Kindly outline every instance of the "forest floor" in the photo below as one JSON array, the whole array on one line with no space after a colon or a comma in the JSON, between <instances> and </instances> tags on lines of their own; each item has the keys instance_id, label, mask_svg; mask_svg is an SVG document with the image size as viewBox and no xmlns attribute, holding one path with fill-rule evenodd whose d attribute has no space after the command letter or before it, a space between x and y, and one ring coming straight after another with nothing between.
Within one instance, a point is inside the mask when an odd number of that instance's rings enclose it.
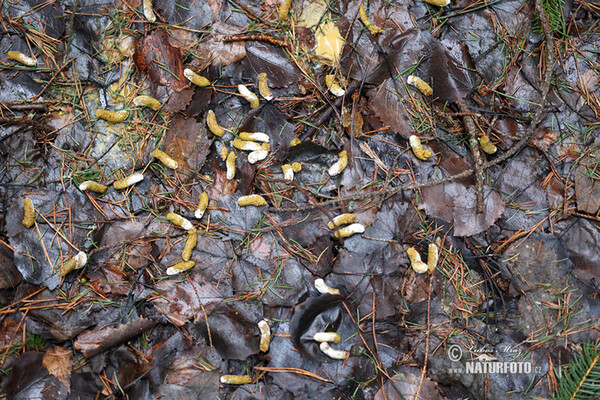
<instances>
[{"instance_id":1,"label":"forest floor","mask_svg":"<svg viewBox=\"0 0 600 400\"><path fill-rule=\"evenodd\" d=\"M571 398L600 391L600 299L600 6L585 0L461 0L441 7L414 0L391 2L384 0L294 1L286 12L277 0L108 0L0 0L0 399L490 399ZM332 359L314 337L318 332L337 332ZM243 139L243 132L263 132L268 143ZM240 205L247 195L262 195L263 204ZM86 180L105 185L99 194L84 187ZM340 214L351 214L343 225L327 224ZM153 108L140 103L140 94L158 100ZM189 81L190 71L209 80L197 85ZM265 347L264 324L270 329L270 347ZM412 84L415 75L432 89ZM326 293L319 279L338 292ZM266 74L267 88L259 82L259 74ZM138 180L118 187L131 176Z\"/></svg>"}]
</instances>

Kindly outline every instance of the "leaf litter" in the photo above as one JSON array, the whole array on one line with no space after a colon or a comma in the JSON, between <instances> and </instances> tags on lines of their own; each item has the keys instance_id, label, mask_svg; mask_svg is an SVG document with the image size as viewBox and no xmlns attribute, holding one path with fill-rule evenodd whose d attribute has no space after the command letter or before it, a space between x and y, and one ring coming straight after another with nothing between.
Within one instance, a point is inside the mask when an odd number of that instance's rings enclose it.
<instances>
[{"instance_id":1,"label":"leaf litter","mask_svg":"<svg viewBox=\"0 0 600 400\"><path fill-rule=\"evenodd\" d=\"M147 20L141 2L106 4L52 2L32 8L23 0L1 5L4 32L0 38L0 184L1 349L1 395L10 398L115 398L123 395L133 398L335 398L505 398L508 391L519 396L552 397L558 382L556 346L575 354L581 345L598 341L597 148L598 114L597 26L589 22L598 10L585 2L565 8L564 25L539 4L512 2L434 7L418 1L400 5L376 0L364 5L367 18L359 18L360 2L344 1L331 5L293 3L285 21L278 21L279 2L215 1L184 5L168 0L152 1L156 21ZM486 354L507 361L510 355L539 366L538 375L469 374L464 366ZM416 275L405 252L414 246L422 255L436 240L440 245L440 262L432 275ZM231 146L242 131L266 133L270 147L263 159L250 163L250 153ZM341 239L326 223L342 213L353 213L365 232ZM329 346L349 353L343 361L328 358L313 337L317 332L337 332L342 340ZM260 98L256 110L238 93L238 84L258 94L258 73L265 73L274 98ZM190 231L199 236L190 256L193 268L171 277L165 271L180 261ZM259 321L266 320L273 335L268 353L259 352ZM414 134L433 155L426 162L417 158L408 144ZM155 97L162 106L157 110L137 108L132 101L139 94ZM87 265L62 277L59 268L81 252ZM96 110L127 111L124 122L106 122L95 117ZM5 56L10 49L36 58L37 66L20 65ZM35 221L31 229L22 224L24 197L32 200ZM205 122L209 109L225 129L223 137L213 136ZM239 386L219 383L224 374L249 375L252 383ZM192 86L182 73L186 67L207 78L210 86ZM265 197L267 206L239 206L237 199L253 193ZM330 95L325 81L328 74L345 84L343 97ZM117 192L111 183L136 173L145 179ZM413 74L432 86L433 95L423 94L407 83ZM172 170L151 157L156 148L178 161ZM174 212L189 220L192 229L173 226L165 216ZM228 179L223 152L236 154L236 174ZM85 180L109 186L104 194L79 190ZM482 137L488 137L498 149L493 156L477 150ZM337 176L328 172L345 150L349 163ZM209 205L202 218L195 218L199 195L206 191ZM314 285L318 277L342 294L322 295ZM282 164L300 164L292 181L283 179ZM453 362L447 349L461 348L465 357ZM369 22L383 29L374 37Z\"/></svg>"}]
</instances>

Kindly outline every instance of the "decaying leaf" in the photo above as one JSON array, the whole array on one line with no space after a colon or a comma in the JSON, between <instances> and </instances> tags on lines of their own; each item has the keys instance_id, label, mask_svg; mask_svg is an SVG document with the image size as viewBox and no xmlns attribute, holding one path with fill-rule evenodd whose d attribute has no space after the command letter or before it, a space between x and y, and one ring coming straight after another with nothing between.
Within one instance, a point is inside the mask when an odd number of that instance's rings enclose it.
<instances>
[{"instance_id":1,"label":"decaying leaf","mask_svg":"<svg viewBox=\"0 0 600 400\"><path fill-rule=\"evenodd\" d=\"M457 182L452 182L423 189L419 209L424 210L427 215L436 217L449 222L453 221L456 236L471 236L483 232L493 225L496 220L501 217L504 211L504 205L500 194L484 185L484 208L483 213L479 214L476 211L476 198L474 186L466 186Z\"/></svg>"},{"instance_id":2,"label":"decaying leaf","mask_svg":"<svg viewBox=\"0 0 600 400\"><path fill-rule=\"evenodd\" d=\"M203 166L209 152L210 144L207 128L201 123L192 118L189 119L181 116L176 116L170 124L169 131L165 138L165 152L179 163L181 172L186 173L191 168L198 170Z\"/></svg>"},{"instance_id":3,"label":"decaying leaf","mask_svg":"<svg viewBox=\"0 0 600 400\"><path fill-rule=\"evenodd\" d=\"M239 29L221 21L216 21L212 26L212 31L215 36L212 37L198 45L196 53L200 59L211 60L211 65L216 66L220 65L225 66L242 60L246 55L246 50L243 42L224 42L220 40L220 36L227 36L241 33Z\"/></svg>"},{"instance_id":4,"label":"decaying leaf","mask_svg":"<svg viewBox=\"0 0 600 400\"><path fill-rule=\"evenodd\" d=\"M182 60L180 51L169 43L169 38L167 33L164 29L160 28L153 31L148 35L139 40L137 44L134 59L136 66L142 71L147 73L151 82L155 86L160 85L170 87L176 91L180 91L189 86L189 83L183 74Z\"/></svg>"},{"instance_id":5,"label":"decaying leaf","mask_svg":"<svg viewBox=\"0 0 600 400\"><path fill-rule=\"evenodd\" d=\"M152 300L158 310L177 326L182 326L189 320L197 321L202 319L214 309L215 305L223 300L221 294L209 283L205 281L199 274L194 274L191 278L179 283L175 280L163 280L156 285L157 291L161 294Z\"/></svg>"},{"instance_id":6,"label":"decaying leaf","mask_svg":"<svg viewBox=\"0 0 600 400\"><path fill-rule=\"evenodd\" d=\"M579 211L591 214L596 214L600 208L600 184L597 179L600 175L600 160L597 156L599 153L595 152L582 159L574 175L576 199L577 199L577 208Z\"/></svg>"},{"instance_id":7,"label":"decaying leaf","mask_svg":"<svg viewBox=\"0 0 600 400\"><path fill-rule=\"evenodd\" d=\"M50 374L54 376L66 386L70 390L70 379L73 363L73 354L71 350L63 347L56 346L49 349L44 355L42 361L43 366L47 369Z\"/></svg>"}]
</instances>

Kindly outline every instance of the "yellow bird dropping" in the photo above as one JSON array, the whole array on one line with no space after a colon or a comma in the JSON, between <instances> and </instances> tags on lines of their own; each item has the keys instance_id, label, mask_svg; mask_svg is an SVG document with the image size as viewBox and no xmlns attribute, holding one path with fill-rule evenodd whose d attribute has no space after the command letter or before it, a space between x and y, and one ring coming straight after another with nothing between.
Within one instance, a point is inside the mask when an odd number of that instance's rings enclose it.
<instances>
[{"instance_id":1,"label":"yellow bird dropping","mask_svg":"<svg viewBox=\"0 0 600 400\"><path fill-rule=\"evenodd\" d=\"M87 191L88 190L96 193L100 193L101 194L106 192L108 188L107 186L93 181L84 181L86 182L82 182L79 186L79 190L83 191Z\"/></svg>"},{"instance_id":2,"label":"yellow bird dropping","mask_svg":"<svg viewBox=\"0 0 600 400\"><path fill-rule=\"evenodd\" d=\"M294 176L294 172L291 165L289 164L284 164L283 166L282 164L283 179L288 181L292 181Z\"/></svg>"},{"instance_id":3,"label":"yellow bird dropping","mask_svg":"<svg viewBox=\"0 0 600 400\"><path fill-rule=\"evenodd\" d=\"M356 220L356 215L350 213L346 213L337 216L332 219L333 220L328 223L328 229L333 229L340 226L354 223Z\"/></svg>"},{"instance_id":4,"label":"yellow bird dropping","mask_svg":"<svg viewBox=\"0 0 600 400\"><path fill-rule=\"evenodd\" d=\"M428 273L433 273L436 268L438 262L439 256L439 249L437 245L432 243L433 244L429 244L428 249L428 260L427 258Z\"/></svg>"},{"instance_id":5,"label":"yellow bird dropping","mask_svg":"<svg viewBox=\"0 0 600 400\"><path fill-rule=\"evenodd\" d=\"M364 225L357 223L355 223L348 226L338 229L335 233L335 237L339 239L340 238L350 237L351 236L357 233L364 233L365 229Z\"/></svg>"},{"instance_id":6,"label":"yellow bird dropping","mask_svg":"<svg viewBox=\"0 0 600 400\"><path fill-rule=\"evenodd\" d=\"M259 329L261 333L260 345L259 346L260 351L265 352L267 352L269 348L271 336L271 333L270 328L266 320L261 320L258 324Z\"/></svg>"},{"instance_id":7,"label":"yellow bird dropping","mask_svg":"<svg viewBox=\"0 0 600 400\"><path fill-rule=\"evenodd\" d=\"M236 138L231 143L233 147L239 150L253 151L260 150L262 146L258 143L251 141L244 140Z\"/></svg>"},{"instance_id":8,"label":"yellow bird dropping","mask_svg":"<svg viewBox=\"0 0 600 400\"><path fill-rule=\"evenodd\" d=\"M317 278L314 283L316 290L323 294L340 295L340 293L339 289L336 289L332 288L325 283L323 279L319 278Z\"/></svg>"},{"instance_id":9,"label":"yellow bird dropping","mask_svg":"<svg viewBox=\"0 0 600 400\"><path fill-rule=\"evenodd\" d=\"M145 95L141 95L136 97L133 99L133 104L137 107L148 107L156 111L157 110L161 108L161 103L156 99L150 96Z\"/></svg>"},{"instance_id":10,"label":"yellow bird dropping","mask_svg":"<svg viewBox=\"0 0 600 400\"><path fill-rule=\"evenodd\" d=\"M124 110L118 111L111 111L102 109L98 109L95 113L98 118L111 122L122 122L127 118L128 114L128 112Z\"/></svg>"},{"instance_id":11,"label":"yellow bird dropping","mask_svg":"<svg viewBox=\"0 0 600 400\"><path fill-rule=\"evenodd\" d=\"M321 351L329 357L336 360L343 360L347 358L349 354L347 351L339 350L338 350L331 348L328 342L321 342L319 347Z\"/></svg>"},{"instance_id":12,"label":"yellow bird dropping","mask_svg":"<svg viewBox=\"0 0 600 400\"><path fill-rule=\"evenodd\" d=\"M414 247L410 247L412 248L407 249L407 254L411 263L411 267L419 274L424 273L428 271L428 265L422 262L420 255Z\"/></svg>"},{"instance_id":13,"label":"yellow bird dropping","mask_svg":"<svg viewBox=\"0 0 600 400\"><path fill-rule=\"evenodd\" d=\"M326 75L325 79L326 85L330 92L336 96L337 97L341 97L345 95L345 91L342 87L338 82L334 75Z\"/></svg>"},{"instance_id":14,"label":"yellow bird dropping","mask_svg":"<svg viewBox=\"0 0 600 400\"><path fill-rule=\"evenodd\" d=\"M196 229L192 229L187 232L189 234L188 235L184 249L182 253L182 259L185 261L189 261L191 257L193 249L196 247L197 241L197 231Z\"/></svg>"},{"instance_id":15,"label":"yellow bird dropping","mask_svg":"<svg viewBox=\"0 0 600 400\"><path fill-rule=\"evenodd\" d=\"M86 265L87 261L87 256L85 252L80 252L62 265L59 271L59 275L63 277L65 276L75 269L79 269Z\"/></svg>"},{"instance_id":16,"label":"yellow bird dropping","mask_svg":"<svg viewBox=\"0 0 600 400\"><path fill-rule=\"evenodd\" d=\"M8 51L7 54L7 58L10 60L16 61L26 66L34 67L37 66L37 60L22 53L17 51Z\"/></svg>"},{"instance_id":17,"label":"yellow bird dropping","mask_svg":"<svg viewBox=\"0 0 600 400\"><path fill-rule=\"evenodd\" d=\"M187 67L184 71L184 76L191 82L196 85L200 87L208 87L212 85L210 81L206 78L195 73L195 72L188 68Z\"/></svg>"},{"instance_id":18,"label":"yellow bird dropping","mask_svg":"<svg viewBox=\"0 0 600 400\"><path fill-rule=\"evenodd\" d=\"M261 132L240 132L239 135L240 139L246 141L252 141L267 142L267 144L270 140L270 137L265 133Z\"/></svg>"},{"instance_id":19,"label":"yellow bird dropping","mask_svg":"<svg viewBox=\"0 0 600 400\"><path fill-rule=\"evenodd\" d=\"M314 335L313 339L318 342L338 343L342 340L338 333L334 332L318 332Z\"/></svg>"},{"instance_id":20,"label":"yellow bird dropping","mask_svg":"<svg viewBox=\"0 0 600 400\"><path fill-rule=\"evenodd\" d=\"M216 136L221 137L224 135L225 129L218 124L216 117L213 111L209 110L207 114L207 124L209 128L210 131Z\"/></svg>"},{"instance_id":21,"label":"yellow bird dropping","mask_svg":"<svg viewBox=\"0 0 600 400\"><path fill-rule=\"evenodd\" d=\"M153 10L152 1L150 0L143 0L143 12L145 17L149 22L154 23L156 20L156 16Z\"/></svg>"},{"instance_id":22,"label":"yellow bird dropping","mask_svg":"<svg viewBox=\"0 0 600 400\"><path fill-rule=\"evenodd\" d=\"M367 15L366 10L366 9L363 3L359 8L359 14L360 18L364 25L368 28L372 35L376 35L382 32L382 29L370 21Z\"/></svg>"},{"instance_id":23,"label":"yellow bird dropping","mask_svg":"<svg viewBox=\"0 0 600 400\"><path fill-rule=\"evenodd\" d=\"M178 168L178 162L172 158L164 152L158 149L155 149L152 154L154 158L158 159L164 165L169 168L174 170Z\"/></svg>"},{"instance_id":24,"label":"yellow bird dropping","mask_svg":"<svg viewBox=\"0 0 600 400\"><path fill-rule=\"evenodd\" d=\"M24 198L23 201L24 217L22 221L23 225L27 228L29 228L34 224L35 220L35 213L32 201L28 198Z\"/></svg>"},{"instance_id":25,"label":"yellow bird dropping","mask_svg":"<svg viewBox=\"0 0 600 400\"><path fill-rule=\"evenodd\" d=\"M140 173L135 173L123 179L115 181L113 184L114 189L120 190L134 185L144 180L144 175Z\"/></svg>"},{"instance_id":26,"label":"yellow bird dropping","mask_svg":"<svg viewBox=\"0 0 600 400\"><path fill-rule=\"evenodd\" d=\"M227 179L230 180L234 179L236 171L236 161L237 157L233 151L231 151L228 155L226 161Z\"/></svg>"},{"instance_id":27,"label":"yellow bird dropping","mask_svg":"<svg viewBox=\"0 0 600 400\"><path fill-rule=\"evenodd\" d=\"M182 261L170 267L166 270L167 275L175 275L181 272L187 271L188 270L194 267L195 263L194 261Z\"/></svg>"},{"instance_id":28,"label":"yellow bird dropping","mask_svg":"<svg viewBox=\"0 0 600 400\"><path fill-rule=\"evenodd\" d=\"M288 15L290 11L292 3L292 0L282 0L280 4L280 6L278 12L279 21L287 21L288 19Z\"/></svg>"},{"instance_id":29,"label":"yellow bird dropping","mask_svg":"<svg viewBox=\"0 0 600 400\"><path fill-rule=\"evenodd\" d=\"M432 154L431 150L423 148L419 138L415 135L411 135L409 138L409 143L416 157L424 161L425 161L432 157L433 154Z\"/></svg>"},{"instance_id":30,"label":"yellow bird dropping","mask_svg":"<svg viewBox=\"0 0 600 400\"><path fill-rule=\"evenodd\" d=\"M196 210L195 211L195 218L200 219L201 219L205 212L207 208L209 200L208 194L204 191L199 197L199 202Z\"/></svg>"},{"instance_id":31,"label":"yellow bird dropping","mask_svg":"<svg viewBox=\"0 0 600 400\"><path fill-rule=\"evenodd\" d=\"M479 143L482 149L488 154L492 154L496 153L497 149L497 147L492 143L488 135L484 135L479 138Z\"/></svg>"},{"instance_id":32,"label":"yellow bird dropping","mask_svg":"<svg viewBox=\"0 0 600 400\"><path fill-rule=\"evenodd\" d=\"M329 175L332 176L338 175L340 173L345 169L348 163L348 155L346 151L344 150L345 151L341 151L338 155L338 161L331 166L328 171Z\"/></svg>"},{"instance_id":33,"label":"yellow bird dropping","mask_svg":"<svg viewBox=\"0 0 600 400\"><path fill-rule=\"evenodd\" d=\"M220 382L224 384L240 385L247 384L251 383L252 381L251 377L248 375L224 375L220 377Z\"/></svg>"},{"instance_id":34,"label":"yellow bird dropping","mask_svg":"<svg viewBox=\"0 0 600 400\"><path fill-rule=\"evenodd\" d=\"M407 83L414 86L423 94L427 96L431 96L433 94L433 90L430 85L420 78L416 76L412 75L410 75L407 79Z\"/></svg>"},{"instance_id":35,"label":"yellow bird dropping","mask_svg":"<svg viewBox=\"0 0 600 400\"><path fill-rule=\"evenodd\" d=\"M248 156L248 162L251 164L264 160L268 155L269 149L270 151L270 147L269 143L263 143L258 150L252 151Z\"/></svg>"},{"instance_id":36,"label":"yellow bird dropping","mask_svg":"<svg viewBox=\"0 0 600 400\"><path fill-rule=\"evenodd\" d=\"M256 206L262 206L267 205L267 201L262 196L254 194L254 195L243 196L239 198L237 202L240 207L251 206L249 205Z\"/></svg>"},{"instance_id":37,"label":"yellow bird dropping","mask_svg":"<svg viewBox=\"0 0 600 400\"><path fill-rule=\"evenodd\" d=\"M450 0L422 0L425 2L432 5L436 6L440 6L440 7L449 5L450 4Z\"/></svg>"},{"instance_id":38,"label":"yellow bird dropping","mask_svg":"<svg viewBox=\"0 0 600 400\"><path fill-rule=\"evenodd\" d=\"M194 229L194 228L190 221L186 219L175 213L169 213L168 215L167 213L167 218L171 223L184 229L188 231Z\"/></svg>"},{"instance_id":39,"label":"yellow bird dropping","mask_svg":"<svg viewBox=\"0 0 600 400\"><path fill-rule=\"evenodd\" d=\"M258 84L259 92L264 99L268 100L268 101L273 99L274 97L268 86L268 82L267 75L266 73L260 73L258 76Z\"/></svg>"},{"instance_id":40,"label":"yellow bird dropping","mask_svg":"<svg viewBox=\"0 0 600 400\"><path fill-rule=\"evenodd\" d=\"M258 97L245 86L240 84L239 86L238 84L238 90L241 95L250 103L250 108L254 109L258 108L260 104Z\"/></svg>"}]
</instances>

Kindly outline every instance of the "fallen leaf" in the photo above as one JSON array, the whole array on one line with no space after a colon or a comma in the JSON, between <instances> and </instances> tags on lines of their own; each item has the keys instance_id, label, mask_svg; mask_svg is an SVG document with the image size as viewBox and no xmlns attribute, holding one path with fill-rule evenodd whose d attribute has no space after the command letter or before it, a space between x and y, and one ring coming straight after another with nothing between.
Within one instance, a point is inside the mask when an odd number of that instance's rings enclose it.
<instances>
[{"instance_id":1,"label":"fallen leaf","mask_svg":"<svg viewBox=\"0 0 600 400\"><path fill-rule=\"evenodd\" d=\"M197 170L201 169L210 150L210 142L205 125L192 118L188 119L183 116L176 115L173 119L170 125L169 130L164 140L165 152L176 160L179 164L179 170L182 174L186 174L190 168Z\"/></svg>"},{"instance_id":2,"label":"fallen leaf","mask_svg":"<svg viewBox=\"0 0 600 400\"><path fill-rule=\"evenodd\" d=\"M241 30L221 21L217 21L211 26L213 34L208 40L204 41L197 46L195 53L199 59L211 60L211 66L225 66L242 60L246 55L246 50L243 42L238 41L232 42L225 42L221 40L219 36L226 36L239 34Z\"/></svg>"},{"instance_id":3,"label":"fallen leaf","mask_svg":"<svg viewBox=\"0 0 600 400\"><path fill-rule=\"evenodd\" d=\"M384 126L388 126L390 131L407 138L411 135L412 129L409 124L411 120L407 110L401 99L396 93L393 79L389 77L381 87L374 89L369 92L370 96L370 108L379 119Z\"/></svg>"},{"instance_id":4,"label":"fallen leaf","mask_svg":"<svg viewBox=\"0 0 600 400\"><path fill-rule=\"evenodd\" d=\"M454 224L455 235L461 237L475 235L484 231L494 224L497 219L501 217L504 211L504 205L501 196L495 191L491 190L488 186L484 186L484 196L483 213L479 214L476 211L476 198L474 186L466 186L456 182L450 182L445 184L422 189L421 203L419 205L419 209L424 210L428 216L432 216L450 222L451 220Z\"/></svg>"},{"instance_id":5,"label":"fallen leaf","mask_svg":"<svg viewBox=\"0 0 600 400\"><path fill-rule=\"evenodd\" d=\"M300 73L296 65L290 62L281 48L270 44L256 42L251 44L247 43L247 54L249 63L256 74L265 72L268 77L269 86L273 88L285 88L298 81Z\"/></svg>"},{"instance_id":6,"label":"fallen leaf","mask_svg":"<svg viewBox=\"0 0 600 400\"><path fill-rule=\"evenodd\" d=\"M227 179L226 171L220 169L215 162L214 169L214 181L212 185L206 189L210 199L217 199L231 194L236 192L237 187L237 183L235 180L231 180Z\"/></svg>"},{"instance_id":7,"label":"fallen leaf","mask_svg":"<svg viewBox=\"0 0 600 400\"><path fill-rule=\"evenodd\" d=\"M339 30L333 21L327 21L320 24L315 33L315 39L317 43L317 46L315 50L315 55L321 59L325 64L334 65L338 63L340 55L345 43L343 38Z\"/></svg>"},{"instance_id":8,"label":"fallen leaf","mask_svg":"<svg viewBox=\"0 0 600 400\"><path fill-rule=\"evenodd\" d=\"M429 68L429 76L433 82L433 96L438 98L440 102L458 102L468 95L472 87L472 81L467 69L459 64L450 54L439 41L430 36L423 36L428 38L428 44L423 48L430 52L431 61ZM428 80L426 76L424 80Z\"/></svg>"},{"instance_id":9,"label":"fallen leaf","mask_svg":"<svg viewBox=\"0 0 600 400\"><path fill-rule=\"evenodd\" d=\"M42 360L43 366L47 369L49 373L55 377L67 387L70 393L70 379L73 363L73 353L69 349L62 347L54 346L45 353Z\"/></svg>"},{"instance_id":10,"label":"fallen leaf","mask_svg":"<svg viewBox=\"0 0 600 400\"><path fill-rule=\"evenodd\" d=\"M583 212L590 214L596 214L600 208L600 185L598 182L598 178L600 175L600 161L597 157L597 153L594 152L582 160L577 168L574 176L575 186L575 191L577 202L577 210Z\"/></svg>"},{"instance_id":11,"label":"fallen leaf","mask_svg":"<svg viewBox=\"0 0 600 400\"><path fill-rule=\"evenodd\" d=\"M166 316L177 326L182 326L189 320L193 318L194 322L200 320L212 312L216 304L220 303L223 299L219 292L209 283L204 280L200 274L195 274L188 279L182 282L178 282L175 280L162 280L156 285L156 289L160 295L156 297L152 300L156 307L162 314Z\"/></svg>"},{"instance_id":12,"label":"fallen leaf","mask_svg":"<svg viewBox=\"0 0 600 400\"><path fill-rule=\"evenodd\" d=\"M169 38L167 32L160 27L148 35L143 37L137 44L134 56L134 61L137 67L142 71L148 74L149 80L155 88L159 85L170 87L176 91L180 91L190 86L190 83L183 74L183 70L180 50L169 43Z\"/></svg>"}]
</instances>

